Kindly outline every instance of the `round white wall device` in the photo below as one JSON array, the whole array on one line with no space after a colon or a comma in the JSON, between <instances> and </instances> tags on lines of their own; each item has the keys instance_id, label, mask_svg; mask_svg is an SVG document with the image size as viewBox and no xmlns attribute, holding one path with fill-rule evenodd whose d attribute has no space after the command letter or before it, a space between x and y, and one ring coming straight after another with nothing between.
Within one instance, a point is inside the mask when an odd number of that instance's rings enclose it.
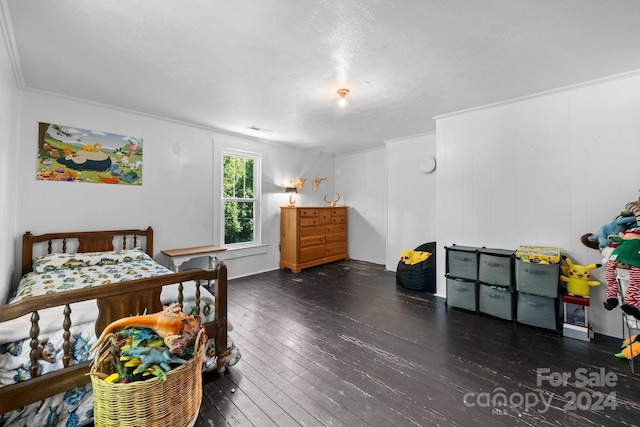
<instances>
[{"instance_id":1,"label":"round white wall device","mask_svg":"<svg viewBox=\"0 0 640 427\"><path fill-rule=\"evenodd\" d=\"M423 158L419 163L419 167L420 171L426 174L432 173L435 170L436 166L436 161L434 157Z\"/></svg>"}]
</instances>

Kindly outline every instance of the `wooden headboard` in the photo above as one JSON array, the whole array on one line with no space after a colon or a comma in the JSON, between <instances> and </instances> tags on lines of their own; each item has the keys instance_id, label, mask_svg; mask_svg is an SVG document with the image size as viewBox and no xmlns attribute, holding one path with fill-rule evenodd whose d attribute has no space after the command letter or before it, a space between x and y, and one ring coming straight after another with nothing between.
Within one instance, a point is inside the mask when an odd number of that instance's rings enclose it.
<instances>
[{"instance_id":1,"label":"wooden headboard","mask_svg":"<svg viewBox=\"0 0 640 427\"><path fill-rule=\"evenodd\" d=\"M144 230L139 229L81 232L64 232L35 235L28 231L23 235L22 258L22 276L32 271L34 252L34 246L40 243L47 242L46 253L50 254L55 252L70 253L77 253L107 251L119 249L130 249L141 246L149 256L153 257L153 230L151 226Z\"/></svg>"}]
</instances>

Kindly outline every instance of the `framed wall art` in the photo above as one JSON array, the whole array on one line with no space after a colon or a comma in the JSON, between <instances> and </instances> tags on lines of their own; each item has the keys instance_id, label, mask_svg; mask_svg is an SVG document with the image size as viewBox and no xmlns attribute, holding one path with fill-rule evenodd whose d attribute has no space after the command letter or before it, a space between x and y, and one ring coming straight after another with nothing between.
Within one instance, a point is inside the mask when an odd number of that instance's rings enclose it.
<instances>
[{"instance_id":1,"label":"framed wall art","mask_svg":"<svg viewBox=\"0 0 640 427\"><path fill-rule=\"evenodd\" d=\"M97 131L68 126L39 122L38 143L37 180L79 182L100 183L126 185L142 185L142 172L143 142L141 138Z\"/></svg>"}]
</instances>

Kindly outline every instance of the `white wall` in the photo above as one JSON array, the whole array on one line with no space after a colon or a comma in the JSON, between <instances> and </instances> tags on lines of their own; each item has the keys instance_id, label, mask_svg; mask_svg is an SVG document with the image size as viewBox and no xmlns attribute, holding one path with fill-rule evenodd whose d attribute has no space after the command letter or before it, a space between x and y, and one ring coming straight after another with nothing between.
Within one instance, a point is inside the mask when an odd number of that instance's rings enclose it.
<instances>
[{"instance_id":1,"label":"white wall","mask_svg":"<svg viewBox=\"0 0 640 427\"><path fill-rule=\"evenodd\" d=\"M387 207L386 156L385 149L370 150L335 157L335 191L340 194L341 199L338 203L348 205L348 232L349 258L379 264L385 264L386 236ZM317 192L327 195L327 199L332 200L332 192L325 188L323 183Z\"/></svg>"},{"instance_id":2,"label":"white wall","mask_svg":"<svg viewBox=\"0 0 640 427\"><path fill-rule=\"evenodd\" d=\"M9 50L5 42L5 38L3 36L0 40L0 236L3 236L0 240L0 302L5 301L14 268L14 231L16 216L16 191L18 180L17 171L18 147L18 127L20 104L20 98L16 81L9 57Z\"/></svg>"},{"instance_id":3,"label":"white wall","mask_svg":"<svg viewBox=\"0 0 640 427\"><path fill-rule=\"evenodd\" d=\"M437 213L438 271L444 273L444 245L456 244L514 249L521 245L557 246L576 263L587 264L601 262L600 253L581 244L580 235L589 232L595 233L624 209L624 204L637 199L640 180L640 75L636 74L490 107L437 118ZM603 285L591 289L592 306L589 314L596 332L614 336L621 336L620 309L608 312L601 306L604 301L604 267L593 272ZM445 296L445 282L443 274L438 273L437 294Z\"/></svg>"},{"instance_id":4,"label":"white wall","mask_svg":"<svg viewBox=\"0 0 640 427\"><path fill-rule=\"evenodd\" d=\"M436 241L436 230L438 226L436 222L436 179L438 172L438 165L433 173L425 174L419 170L420 160L436 156L436 137L435 132L387 142L386 146L387 162L387 211L388 218L387 233L387 244L385 265L388 270L396 271L400 253L404 250L411 250L424 243Z\"/></svg>"},{"instance_id":5,"label":"white wall","mask_svg":"<svg viewBox=\"0 0 640 427\"><path fill-rule=\"evenodd\" d=\"M400 252L406 249L412 249L424 243L436 240L436 179L438 168L431 174L422 173L419 169L419 161L436 155L436 133L429 133L391 141L387 141L384 148L337 156L335 161L336 179L336 191L345 196L345 202L349 207L349 254L351 258L384 265L390 271L396 270Z\"/></svg>"},{"instance_id":6,"label":"white wall","mask_svg":"<svg viewBox=\"0 0 640 427\"><path fill-rule=\"evenodd\" d=\"M16 225L7 234L15 237L15 264L19 265L21 234L28 230L36 233L60 231L154 227L155 259L166 264L166 260L159 251L165 249L213 244L220 244L220 215L219 154L221 149L232 148L261 153L263 157L263 180L262 193L265 206L263 217L265 224L263 253L245 258L237 258L238 253L229 251L221 257L227 261L231 278L277 268L279 259L279 206L287 204L288 200L279 184L287 182L290 176L333 175L333 157L318 152L295 150L138 114L36 92L22 91L22 99L19 140L12 140L19 168L12 181L18 192ZM143 138L143 186L115 186L100 184L35 181L38 122L56 123ZM318 203L311 189L311 176L299 197L299 204ZM333 184L325 188L333 192ZM14 280L20 276L16 270Z\"/></svg>"}]
</instances>

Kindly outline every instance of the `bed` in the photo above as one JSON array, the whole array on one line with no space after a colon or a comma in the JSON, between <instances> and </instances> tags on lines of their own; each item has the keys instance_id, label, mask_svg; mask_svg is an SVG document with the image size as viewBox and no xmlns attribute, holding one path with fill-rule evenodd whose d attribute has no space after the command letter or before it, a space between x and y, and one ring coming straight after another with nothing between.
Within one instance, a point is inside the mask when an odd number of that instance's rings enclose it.
<instances>
[{"instance_id":1,"label":"bed","mask_svg":"<svg viewBox=\"0 0 640 427\"><path fill-rule=\"evenodd\" d=\"M137 314L158 312L172 302L180 303L185 313L202 316L208 339L206 357L209 367L222 372L228 364L226 266L221 262L215 268L173 272L153 260L153 228L144 229L36 234L24 233L22 248L22 280L7 304L0 306L0 426L17 425L60 425L75 426L92 420L93 402L88 371L93 356L89 349L101 331L114 320Z\"/></svg>"}]
</instances>

